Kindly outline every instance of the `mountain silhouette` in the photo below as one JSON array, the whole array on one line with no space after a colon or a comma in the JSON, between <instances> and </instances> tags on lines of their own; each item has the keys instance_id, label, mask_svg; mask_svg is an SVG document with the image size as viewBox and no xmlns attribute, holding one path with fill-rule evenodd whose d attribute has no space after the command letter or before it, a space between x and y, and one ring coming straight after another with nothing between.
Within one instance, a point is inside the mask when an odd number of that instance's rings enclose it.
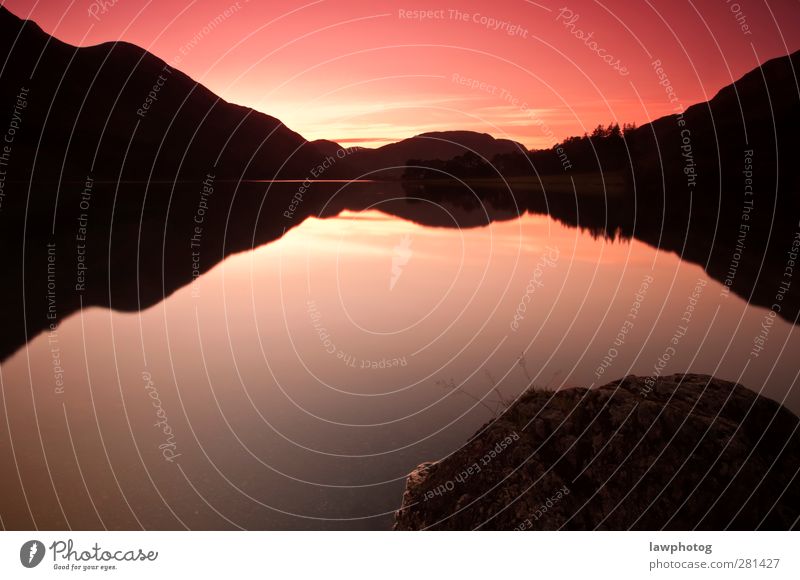
<instances>
[{"instance_id":1,"label":"mountain silhouette","mask_svg":"<svg viewBox=\"0 0 800 580\"><path fill-rule=\"evenodd\" d=\"M797 74L800 63L800 50L788 55L769 60L718 92L710 101L689 106L683 113L665 116L639 128L633 133L631 152L635 177L640 185L660 187L663 176L670 191L681 192L691 189L703 200L715 201L721 197L730 197L742 189L742 175L745 151L753 150L752 171L758 183L759 197L770 196L778 189L789 201L796 201L800 182L800 174L793 165L800 152L797 133L800 128L800 87ZM687 170L693 166L700 182L695 186L688 185ZM715 209L713 204L699 209L706 211Z\"/></svg>"},{"instance_id":2,"label":"mountain silhouette","mask_svg":"<svg viewBox=\"0 0 800 580\"><path fill-rule=\"evenodd\" d=\"M638 201L636 237L651 244L671 249L686 259L703 265L708 273L742 296L774 310L788 320L796 322L799 314L800 290L795 263L800 242L800 174L796 165L800 154L800 95L797 72L800 67L799 52L771 60L719 91L709 102L690 106L682 114L661 118L636 130L631 141L630 196Z\"/></svg>"},{"instance_id":3,"label":"mountain silhouette","mask_svg":"<svg viewBox=\"0 0 800 580\"><path fill-rule=\"evenodd\" d=\"M0 111L11 112L21 90L27 92L27 103L14 147L9 179L26 180L84 179L90 174L97 179L192 179L212 172L218 179L306 177L324 156L277 119L245 107L228 103L183 73L143 49L124 42L110 42L78 49L44 33L34 22L22 20L0 6L0 53L5 55L0 84Z\"/></svg>"},{"instance_id":4,"label":"mountain silhouette","mask_svg":"<svg viewBox=\"0 0 800 580\"><path fill-rule=\"evenodd\" d=\"M526 147L520 143L506 139L497 139L488 134L469 131L442 131L423 133L410 138L376 148L361 148L349 154L347 159L354 169L371 178L396 178L402 175L409 159L427 159L448 160L470 152L489 160L498 155L511 153L526 152Z\"/></svg>"},{"instance_id":5,"label":"mountain silhouette","mask_svg":"<svg viewBox=\"0 0 800 580\"><path fill-rule=\"evenodd\" d=\"M343 153L341 152L346 152L351 153L357 151L360 147L349 147L330 140L322 139L310 141L310 145L316 148L321 153L326 156L333 157L335 156L342 157Z\"/></svg>"},{"instance_id":6,"label":"mountain silhouette","mask_svg":"<svg viewBox=\"0 0 800 580\"><path fill-rule=\"evenodd\" d=\"M681 113L666 116L638 128L598 127L592 135L570 138L550 150L499 155L489 162L465 155L443 165L437 158L413 163L423 169L409 168L404 175L409 196L473 205L488 200L496 207L546 213L565 223L590 230L594 235L632 237L703 266L710 275L752 303L771 308L788 321L796 322L800 313L800 286L797 282L797 256L800 245L800 176L796 164L800 154L800 87L797 73L800 63L800 51L768 61L717 93L710 101L690 106ZM469 183L471 190L454 181L440 184L443 167L460 179L503 177L511 181L510 187L487 187L483 181ZM615 192L608 185L623 178L625 186ZM559 160L559 150L569 163ZM518 177L528 180L523 187Z\"/></svg>"}]
</instances>

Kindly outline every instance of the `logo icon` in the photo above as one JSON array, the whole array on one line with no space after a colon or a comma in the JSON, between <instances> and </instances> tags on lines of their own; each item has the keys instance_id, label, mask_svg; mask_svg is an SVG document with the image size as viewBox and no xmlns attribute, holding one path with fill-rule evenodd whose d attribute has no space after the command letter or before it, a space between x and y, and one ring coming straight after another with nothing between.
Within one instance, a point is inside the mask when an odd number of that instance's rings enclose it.
<instances>
[{"instance_id":1,"label":"logo icon","mask_svg":"<svg viewBox=\"0 0 800 580\"><path fill-rule=\"evenodd\" d=\"M44 557L46 552L45 545L41 542L37 540L30 540L23 544L20 550L20 560L23 566L27 568L33 568L40 564Z\"/></svg>"},{"instance_id":2,"label":"logo icon","mask_svg":"<svg viewBox=\"0 0 800 580\"><path fill-rule=\"evenodd\" d=\"M392 290L402 274L403 267L407 265L413 253L411 249L412 240L409 234L405 234L398 244L393 249L392 263L391 270L391 276L388 289Z\"/></svg>"}]
</instances>

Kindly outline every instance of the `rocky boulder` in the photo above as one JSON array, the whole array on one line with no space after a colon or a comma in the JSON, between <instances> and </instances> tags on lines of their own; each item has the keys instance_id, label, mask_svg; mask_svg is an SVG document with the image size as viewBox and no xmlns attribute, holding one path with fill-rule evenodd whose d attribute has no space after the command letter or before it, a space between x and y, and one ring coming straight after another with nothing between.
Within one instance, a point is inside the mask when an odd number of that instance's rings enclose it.
<instances>
[{"instance_id":1,"label":"rocky boulder","mask_svg":"<svg viewBox=\"0 0 800 580\"><path fill-rule=\"evenodd\" d=\"M439 462L422 464L409 476L401 507L396 514L395 529L591 530L790 529L800 526L800 438L798 417L781 405L742 386L708 376L687 374L658 377L628 377L595 389L580 388L526 393L497 419L485 425L459 451Z\"/></svg>"}]
</instances>

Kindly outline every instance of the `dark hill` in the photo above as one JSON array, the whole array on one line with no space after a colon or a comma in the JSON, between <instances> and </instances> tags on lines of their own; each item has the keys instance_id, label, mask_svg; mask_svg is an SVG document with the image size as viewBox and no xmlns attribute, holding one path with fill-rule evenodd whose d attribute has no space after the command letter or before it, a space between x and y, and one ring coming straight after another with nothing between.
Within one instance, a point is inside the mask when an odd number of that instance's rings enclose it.
<instances>
[{"instance_id":1,"label":"dark hill","mask_svg":"<svg viewBox=\"0 0 800 580\"><path fill-rule=\"evenodd\" d=\"M526 148L520 143L505 139L496 139L488 134L469 131L446 131L425 133L394 143L388 144L376 149L363 149L349 156L349 160L361 173L378 172L374 177L400 177L408 161L413 159L430 160L448 160L471 151L491 161L495 155L518 152L526 152Z\"/></svg>"},{"instance_id":2,"label":"dark hill","mask_svg":"<svg viewBox=\"0 0 800 580\"><path fill-rule=\"evenodd\" d=\"M21 90L27 89L27 102L13 146L12 180L51 180L61 175L82 180L91 172L96 178L155 179L193 178L213 172L219 178L305 177L321 156L315 149L304 145L305 140L276 119L252 109L228 103L192 79L141 48L121 41L78 49L47 35L35 24L18 18L0 7L0 52L6 56L0 79L0 108L9 118Z\"/></svg>"},{"instance_id":3,"label":"dark hill","mask_svg":"<svg viewBox=\"0 0 800 580\"><path fill-rule=\"evenodd\" d=\"M769 307L774 306L781 283L789 281L791 285L778 308L780 315L792 321L797 319L800 303L800 285L793 278L792 270L800 243L800 175L797 165L800 154L800 92L798 84L799 52L770 60L719 91L710 101L688 107L682 114L663 117L636 130L629 141L632 157L631 182L638 208L634 218L633 235L649 244L672 250L688 260L701 264L713 276L747 299Z\"/></svg>"},{"instance_id":4,"label":"dark hill","mask_svg":"<svg viewBox=\"0 0 800 580\"><path fill-rule=\"evenodd\" d=\"M753 150L753 172L758 177L759 191L766 195L777 189L797 193L800 177L793 164L800 152L798 133L800 129L800 87L798 83L798 68L800 64L800 50L789 55L769 60L718 92L710 101L689 106L683 113L666 116L641 127L635 132L632 147L635 174L641 185L660 187L662 175L666 178L668 187L679 193L691 188L701 197L716 201L721 191L727 196L735 195L742 187L743 158L745 150ZM695 164L698 182L697 186L688 186L686 170L693 160Z\"/></svg>"},{"instance_id":5,"label":"dark hill","mask_svg":"<svg viewBox=\"0 0 800 580\"><path fill-rule=\"evenodd\" d=\"M337 156L341 157L344 152L354 151L358 148L349 148L333 141L324 139L310 141L310 145L316 148L321 153L326 156L337 157Z\"/></svg>"},{"instance_id":6,"label":"dark hill","mask_svg":"<svg viewBox=\"0 0 800 580\"><path fill-rule=\"evenodd\" d=\"M567 223L615 237L634 238L679 255L683 259L703 266L707 272L746 300L769 308L793 323L800 314L800 285L796 281L796 263L800 237L800 174L796 165L800 155L800 87L798 80L800 51L766 62L718 92L710 101L690 106L680 114L669 115L641 127L598 126L591 135L568 138L553 149L501 155L487 163L468 155L444 164L433 159L420 162L423 170L407 170L409 196L436 200L479 197L510 208L544 207L544 211ZM545 177L539 184L544 191L545 204L537 203L524 184L515 187L513 192L468 190L455 184L437 185L443 167L455 176L465 179L495 177L520 178ZM564 180L575 180L577 196L565 199L559 185ZM625 184L620 194L605 186L621 177ZM590 185L602 183L601 190Z\"/></svg>"}]
</instances>

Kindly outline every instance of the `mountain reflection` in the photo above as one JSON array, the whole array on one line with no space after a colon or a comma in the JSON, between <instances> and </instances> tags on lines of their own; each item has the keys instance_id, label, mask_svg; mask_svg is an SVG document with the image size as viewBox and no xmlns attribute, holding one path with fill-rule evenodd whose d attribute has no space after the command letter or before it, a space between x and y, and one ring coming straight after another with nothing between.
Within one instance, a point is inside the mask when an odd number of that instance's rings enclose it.
<instances>
[{"instance_id":1,"label":"mountain reflection","mask_svg":"<svg viewBox=\"0 0 800 580\"><path fill-rule=\"evenodd\" d=\"M6 273L0 316L5 330L0 348L3 360L38 333L51 329L76 310L96 305L131 312L156 304L230 255L275 241L308 217L332 217L346 210L357 212L372 209L431 228L477 228L499 220L511 220L525 213L547 215L563 223L606 239L637 239L703 266L710 275L753 304L771 307L780 290L780 316L793 323L797 317L800 285L779 286L785 271L793 266L797 250L797 224L777 211L773 222L771 208L758 208L748 216L747 244L741 244L741 208L718 212L714 220L685 201L673 198L661 208L641 203L612 176L601 180L600 175L517 184L499 181L474 183L322 182L215 182L212 173L193 183L100 183L88 178L85 183L6 188L7 197L0 218ZM58 211L52 209L57 193Z\"/></svg>"}]
</instances>

